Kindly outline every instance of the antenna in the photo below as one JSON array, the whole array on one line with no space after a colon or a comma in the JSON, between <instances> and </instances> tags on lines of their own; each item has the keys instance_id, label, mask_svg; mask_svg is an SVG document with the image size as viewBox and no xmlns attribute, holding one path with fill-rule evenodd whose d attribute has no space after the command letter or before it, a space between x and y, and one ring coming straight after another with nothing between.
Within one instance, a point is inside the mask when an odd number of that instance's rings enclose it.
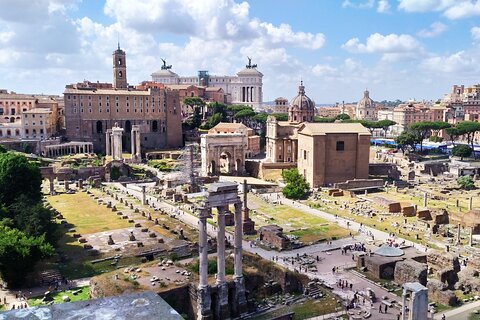
<instances>
[{"instance_id":1,"label":"antenna","mask_svg":"<svg viewBox=\"0 0 480 320\"><path fill-rule=\"evenodd\" d=\"M118 50L120 50L119 36L119 32L117 30L117 38Z\"/></svg>"}]
</instances>

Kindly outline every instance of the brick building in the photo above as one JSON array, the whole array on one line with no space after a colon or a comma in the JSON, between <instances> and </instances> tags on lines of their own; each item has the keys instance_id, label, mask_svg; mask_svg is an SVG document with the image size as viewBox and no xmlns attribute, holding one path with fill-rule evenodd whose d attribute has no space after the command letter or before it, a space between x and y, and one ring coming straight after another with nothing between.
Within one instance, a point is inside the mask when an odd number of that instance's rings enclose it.
<instances>
[{"instance_id":1,"label":"brick building","mask_svg":"<svg viewBox=\"0 0 480 320\"><path fill-rule=\"evenodd\" d=\"M298 130L298 153L297 166L299 171L306 179L312 187L318 187L348 180L368 178L369 167L370 131L358 123L303 123Z\"/></svg>"},{"instance_id":2,"label":"brick building","mask_svg":"<svg viewBox=\"0 0 480 320\"><path fill-rule=\"evenodd\" d=\"M179 147L183 144L181 122L181 113L179 92L162 86L154 86L144 82L144 88L138 89L129 86L127 82L126 53L119 47L113 54L113 84L85 82L66 86L64 93L66 128L66 135L71 140L92 142L95 152L105 152L105 136L106 130L112 128L116 123L125 130L123 137L123 146L128 152L131 145L130 134L133 125L140 125L141 145L142 150L152 150L166 148Z\"/></svg>"}]
</instances>

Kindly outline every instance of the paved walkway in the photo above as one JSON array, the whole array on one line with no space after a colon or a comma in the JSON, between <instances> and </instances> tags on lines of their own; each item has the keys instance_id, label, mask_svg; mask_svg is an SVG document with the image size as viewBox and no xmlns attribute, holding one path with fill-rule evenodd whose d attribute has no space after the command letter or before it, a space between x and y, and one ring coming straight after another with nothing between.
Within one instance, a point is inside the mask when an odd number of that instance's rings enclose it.
<instances>
[{"instance_id":1,"label":"paved walkway","mask_svg":"<svg viewBox=\"0 0 480 320\"><path fill-rule=\"evenodd\" d=\"M385 320L396 319L397 312L393 310L386 314L381 314L378 317L378 310L383 297L388 297L389 300L395 300L399 298L381 287L365 278L343 269L344 267L351 266L352 262L350 256L341 256L340 248L345 245L364 241L367 237L364 235L360 235L353 238L346 238L332 241L332 244L322 243L282 252L270 251L253 245L249 242L243 240L243 249L248 252L258 255L265 259L273 261L292 271L296 271L297 266L283 262L283 258L306 254L315 256L322 255L324 259L317 265L318 273L302 272L310 277L319 279L334 286L339 279L345 280L354 285L353 291L334 287L333 292L343 298L352 298L354 291L360 291L370 288L374 291L378 299L373 305L363 307L372 313L372 319L380 319ZM169 203L159 200L154 197L147 195L146 198L151 206L162 209L179 220L194 227L198 227L198 218L188 213ZM335 217L327 213L316 210L302 204L288 200L285 204L321 217L336 223L345 228L349 228L354 230L360 228L360 225L352 222L347 227L347 220ZM114 187L135 197L141 199L141 192L133 189L127 188L118 183L113 183ZM377 238L385 240L389 238L388 234L371 228ZM216 227L207 223L207 231L210 237L216 237ZM339 267L339 272L332 274L332 266ZM227 239L233 241L233 234L226 232ZM277 197L277 194L272 194L272 199ZM285 202L286 198L281 201Z\"/></svg>"}]
</instances>

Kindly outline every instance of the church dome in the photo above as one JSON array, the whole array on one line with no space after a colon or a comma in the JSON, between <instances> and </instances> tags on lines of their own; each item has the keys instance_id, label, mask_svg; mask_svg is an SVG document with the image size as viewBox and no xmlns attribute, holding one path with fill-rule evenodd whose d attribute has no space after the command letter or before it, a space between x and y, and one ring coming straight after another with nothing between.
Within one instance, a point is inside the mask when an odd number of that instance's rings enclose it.
<instances>
[{"instance_id":1,"label":"church dome","mask_svg":"<svg viewBox=\"0 0 480 320\"><path fill-rule=\"evenodd\" d=\"M364 97L358 102L357 107L360 108L374 108L375 106L375 104L373 100L369 97L369 92L370 91L366 90L364 92Z\"/></svg>"},{"instance_id":2,"label":"church dome","mask_svg":"<svg viewBox=\"0 0 480 320\"><path fill-rule=\"evenodd\" d=\"M315 111L315 104L309 97L305 95L305 88L303 85L303 81L302 81L299 87L298 95L292 99L291 104L291 108L293 109L297 109L303 111Z\"/></svg>"},{"instance_id":3,"label":"church dome","mask_svg":"<svg viewBox=\"0 0 480 320\"><path fill-rule=\"evenodd\" d=\"M299 87L298 95L292 99L288 112L289 116L289 122L295 123L308 122L313 122L315 111L315 104L309 97L305 95L305 88L302 81Z\"/></svg>"}]
</instances>

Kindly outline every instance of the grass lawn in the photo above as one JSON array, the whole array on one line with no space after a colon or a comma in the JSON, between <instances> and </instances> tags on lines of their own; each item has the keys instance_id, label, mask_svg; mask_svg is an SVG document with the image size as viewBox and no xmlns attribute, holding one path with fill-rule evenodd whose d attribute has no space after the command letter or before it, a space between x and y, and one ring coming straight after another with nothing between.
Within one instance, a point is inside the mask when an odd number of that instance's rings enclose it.
<instances>
[{"instance_id":1,"label":"grass lawn","mask_svg":"<svg viewBox=\"0 0 480 320\"><path fill-rule=\"evenodd\" d=\"M275 205L267 203L260 198L252 195L248 199L250 207L258 212L256 214L251 211L250 216L255 222L257 227L273 224L279 225L283 227L286 234L290 234L298 236L302 242L306 243L335 238L342 238L350 235L350 231L340 227L336 224L319 217L285 205Z\"/></svg>"},{"instance_id":2,"label":"grass lawn","mask_svg":"<svg viewBox=\"0 0 480 320\"><path fill-rule=\"evenodd\" d=\"M253 320L265 320L274 318L289 313L294 312L295 314L293 319L296 320L307 319L313 317L336 312L335 307L338 306L336 299L329 295L327 297L319 300L308 300L304 302L294 304L287 306L281 308L253 318Z\"/></svg>"},{"instance_id":3,"label":"grass lawn","mask_svg":"<svg viewBox=\"0 0 480 320\"><path fill-rule=\"evenodd\" d=\"M70 298L70 302L89 300L90 299L89 290L89 286L85 286L87 287L76 288L69 290L58 292L52 295L53 300L54 304L63 303L62 297L64 296L68 296ZM43 305L41 301L43 297L33 297L35 298L28 299L28 302L29 306L39 306ZM82 290L76 295L73 295L72 291L80 290L78 289Z\"/></svg>"},{"instance_id":4,"label":"grass lawn","mask_svg":"<svg viewBox=\"0 0 480 320\"><path fill-rule=\"evenodd\" d=\"M84 234L90 234L105 231L130 227L130 225L125 219L119 219L117 215L109 209L104 206L98 204L84 192L78 192L74 194L63 194L52 196L47 196L47 200L54 208L58 210L69 223L73 225L77 233Z\"/></svg>"}]
</instances>

